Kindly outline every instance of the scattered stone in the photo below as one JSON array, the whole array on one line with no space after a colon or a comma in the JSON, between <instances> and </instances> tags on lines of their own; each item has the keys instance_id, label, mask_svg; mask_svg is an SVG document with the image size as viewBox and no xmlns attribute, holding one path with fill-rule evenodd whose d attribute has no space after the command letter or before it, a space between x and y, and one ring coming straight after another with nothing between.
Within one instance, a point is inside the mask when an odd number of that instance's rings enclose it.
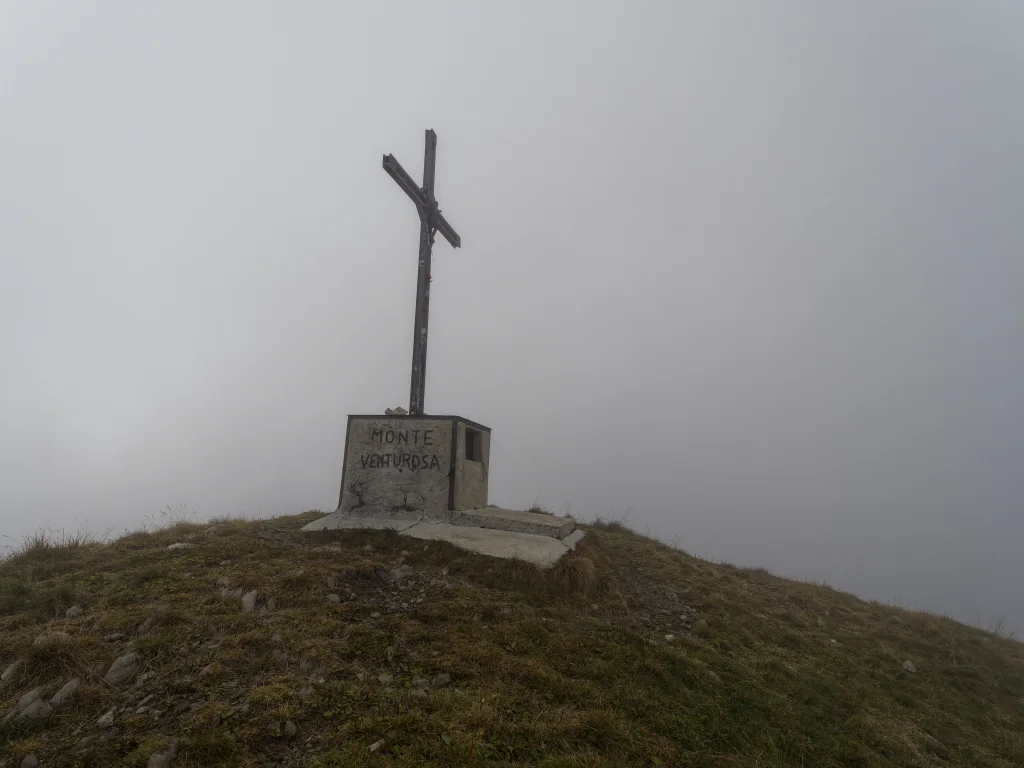
<instances>
[{"instance_id":1,"label":"scattered stone","mask_svg":"<svg viewBox=\"0 0 1024 768\"><path fill-rule=\"evenodd\" d=\"M385 744L385 739L381 739L368 746L371 752L376 752Z\"/></svg>"},{"instance_id":2,"label":"scattered stone","mask_svg":"<svg viewBox=\"0 0 1024 768\"><path fill-rule=\"evenodd\" d=\"M39 723L44 721L53 713L53 708L46 702L41 699L37 698L21 711L16 718L16 722L23 723Z\"/></svg>"},{"instance_id":3,"label":"scattered stone","mask_svg":"<svg viewBox=\"0 0 1024 768\"><path fill-rule=\"evenodd\" d=\"M272 612L276 610L277 606L276 599L272 597L268 599L266 604L266 608L268 612Z\"/></svg>"},{"instance_id":4,"label":"scattered stone","mask_svg":"<svg viewBox=\"0 0 1024 768\"><path fill-rule=\"evenodd\" d=\"M381 617L381 613L379 612L372 612L370 616L371 618L376 619Z\"/></svg>"},{"instance_id":5,"label":"scattered stone","mask_svg":"<svg viewBox=\"0 0 1024 768\"><path fill-rule=\"evenodd\" d=\"M401 565L391 570L390 575L395 582L400 582L412 578L415 574L414 569L407 565Z\"/></svg>"},{"instance_id":6,"label":"scattered stone","mask_svg":"<svg viewBox=\"0 0 1024 768\"><path fill-rule=\"evenodd\" d=\"M298 694L300 699L307 702L312 700L315 694L314 690L312 686L304 686L299 690Z\"/></svg>"},{"instance_id":7,"label":"scattered stone","mask_svg":"<svg viewBox=\"0 0 1024 768\"><path fill-rule=\"evenodd\" d=\"M141 624L136 628L136 634L140 636L145 636L154 628L157 623L157 616L150 616Z\"/></svg>"},{"instance_id":8,"label":"scattered stone","mask_svg":"<svg viewBox=\"0 0 1024 768\"><path fill-rule=\"evenodd\" d=\"M103 640L107 642L116 642L123 641L128 636L122 632L114 632L104 636Z\"/></svg>"},{"instance_id":9,"label":"scattered stone","mask_svg":"<svg viewBox=\"0 0 1024 768\"><path fill-rule=\"evenodd\" d=\"M65 614L65 617L71 619L76 618L82 615L83 610L79 605L74 605L68 609Z\"/></svg>"},{"instance_id":10,"label":"scattered stone","mask_svg":"<svg viewBox=\"0 0 1024 768\"><path fill-rule=\"evenodd\" d=\"M168 750L151 755L147 763L147 768L169 768L178 751L179 739L173 739L170 744Z\"/></svg>"},{"instance_id":11,"label":"scattered stone","mask_svg":"<svg viewBox=\"0 0 1024 768\"><path fill-rule=\"evenodd\" d=\"M590 609L595 611L599 609L599 605L596 603L592 603L590 607L592 608Z\"/></svg>"},{"instance_id":12,"label":"scattered stone","mask_svg":"<svg viewBox=\"0 0 1024 768\"><path fill-rule=\"evenodd\" d=\"M665 637L666 642L673 642L674 640L674 635L672 634L666 634Z\"/></svg>"},{"instance_id":13,"label":"scattered stone","mask_svg":"<svg viewBox=\"0 0 1024 768\"><path fill-rule=\"evenodd\" d=\"M97 727L102 728L109 728L113 725L114 719L114 708L111 708L108 712L101 716L96 722Z\"/></svg>"},{"instance_id":14,"label":"scattered stone","mask_svg":"<svg viewBox=\"0 0 1024 768\"><path fill-rule=\"evenodd\" d=\"M173 694L182 694L190 692L193 688L194 684L194 680L190 677L184 677L176 680L171 684L170 689Z\"/></svg>"},{"instance_id":15,"label":"scattered stone","mask_svg":"<svg viewBox=\"0 0 1024 768\"><path fill-rule=\"evenodd\" d=\"M834 639L830 639L830 644L838 644L838 642L837 640L833 638Z\"/></svg>"},{"instance_id":16,"label":"scattered stone","mask_svg":"<svg viewBox=\"0 0 1024 768\"><path fill-rule=\"evenodd\" d=\"M220 562L219 565L222 567L230 566L233 562L229 559L227 559Z\"/></svg>"},{"instance_id":17,"label":"scattered stone","mask_svg":"<svg viewBox=\"0 0 1024 768\"><path fill-rule=\"evenodd\" d=\"M349 594L349 599L353 601L357 600L357 595L354 591Z\"/></svg>"},{"instance_id":18,"label":"scattered stone","mask_svg":"<svg viewBox=\"0 0 1024 768\"><path fill-rule=\"evenodd\" d=\"M0 673L0 690L16 681L20 676L23 666L23 660L19 659L9 664L1 675Z\"/></svg>"},{"instance_id":19,"label":"scattered stone","mask_svg":"<svg viewBox=\"0 0 1024 768\"><path fill-rule=\"evenodd\" d=\"M226 589L230 588L231 584L231 580L227 577L222 577L217 580L217 586L221 587L222 589Z\"/></svg>"},{"instance_id":20,"label":"scattered stone","mask_svg":"<svg viewBox=\"0 0 1024 768\"><path fill-rule=\"evenodd\" d=\"M327 602L337 604L341 602L341 597L337 594L328 594L327 597Z\"/></svg>"},{"instance_id":21,"label":"scattered stone","mask_svg":"<svg viewBox=\"0 0 1024 768\"><path fill-rule=\"evenodd\" d=\"M178 542L170 545L166 548L170 551L174 551L187 549L192 547L192 544L185 542Z\"/></svg>"},{"instance_id":22,"label":"scattered stone","mask_svg":"<svg viewBox=\"0 0 1024 768\"><path fill-rule=\"evenodd\" d=\"M149 694L142 699L138 704L140 708L144 707L156 698L155 694Z\"/></svg>"},{"instance_id":23,"label":"scattered stone","mask_svg":"<svg viewBox=\"0 0 1024 768\"><path fill-rule=\"evenodd\" d=\"M708 626L707 622L703 619L699 619L695 622L695 626L700 627L698 628L703 628Z\"/></svg>"},{"instance_id":24,"label":"scattered stone","mask_svg":"<svg viewBox=\"0 0 1024 768\"><path fill-rule=\"evenodd\" d=\"M283 640L281 633L275 633L270 640L274 644L281 644Z\"/></svg>"},{"instance_id":25,"label":"scattered stone","mask_svg":"<svg viewBox=\"0 0 1024 768\"><path fill-rule=\"evenodd\" d=\"M427 699L428 695L427 691L422 689L413 689L410 694L413 698L418 699Z\"/></svg>"},{"instance_id":26,"label":"scattered stone","mask_svg":"<svg viewBox=\"0 0 1024 768\"><path fill-rule=\"evenodd\" d=\"M366 677L366 674L362 672L358 672L357 674L356 672L356 678L361 682L365 681Z\"/></svg>"},{"instance_id":27,"label":"scattered stone","mask_svg":"<svg viewBox=\"0 0 1024 768\"><path fill-rule=\"evenodd\" d=\"M441 575L445 577L449 575L449 571L448 567L444 567L441 571Z\"/></svg>"},{"instance_id":28,"label":"scattered stone","mask_svg":"<svg viewBox=\"0 0 1024 768\"><path fill-rule=\"evenodd\" d=\"M823 627L825 626L825 622L821 617L817 617L817 622L819 627Z\"/></svg>"},{"instance_id":29,"label":"scattered stone","mask_svg":"<svg viewBox=\"0 0 1024 768\"><path fill-rule=\"evenodd\" d=\"M284 738L288 741L294 740L298 733L298 728L294 722L288 719L284 727Z\"/></svg>"},{"instance_id":30,"label":"scattered stone","mask_svg":"<svg viewBox=\"0 0 1024 768\"><path fill-rule=\"evenodd\" d=\"M190 702L184 701L177 705L173 711L173 716L178 716L182 714L190 708Z\"/></svg>"},{"instance_id":31,"label":"scattered stone","mask_svg":"<svg viewBox=\"0 0 1024 768\"><path fill-rule=\"evenodd\" d=\"M906 671L910 673L916 673L916 668L914 664L909 660L905 660L903 663L902 668Z\"/></svg>"},{"instance_id":32,"label":"scattered stone","mask_svg":"<svg viewBox=\"0 0 1024 768\"><path fill-rule=\"evenodd\" d=\"M41 685L29 691L22 696L15 705L14 710L17 714L23 711L34 702L40 699L42 687Z\"/></svg>"},{"instance_id":33,"label":"scattered stone","mask_svg":"<svg viewBox=\"0 0 1024 768\"><path fill-rule=\"evenodd\" d=\"M373 552L373 548L371 544L367 544L361 549L366 552Z\"/></svg>"},{"instance_id":34,"label":"scattered stone","mask_svg":"<svg viewBox=\"0 0 1024 768\"><path fill-rule=\"evenodd\" d=\"M139 659L138 655L134 653L130 653L116 659L111 666L104 677L105 681L113 685L119 685L124 683L131 679L137 671Z\"/></svg>"},{"instance_id":35,"label":"scattered stone","mask_svg":"<svg viewBox=\"0 0 1024 768\"><path fill-rule=\"evenodd\" d=\"M67 682L51 699L49 703L55 710L69 703L81 684L81 679L77 677Z\"/></svg>"},{"instance_id":36,"label":"scattered stone","mask_svg":"<svg viewBox=\"0 0 1024 768\"><path fill-rule=\"evenodd\" d=\"M333 575L328 576L326 581L327 587L333 589L338 587L341 583L337 576Z\"/></svg>"},{"instance_id":37,"label":"scattered stone","mask_svg":"<svg viewBox=\"0 0 1024 768\"><path fill-rule=\"evenodd\" d=\"M244 594L242 598L242 608L243 612L250 613L254 612L258 595L257 590L252 590L249 592Z\"/></svg>"},{"instance_id":38,"label":"scattered stone","mask_svg":"<svg viewBox=\"0 0 1024 768\"><path fill-rule=\"evenodd\" d=\"M378 681L383 685L387 685L391 683L393 679L392 675L385 673L383 673L377 677Z\"/></svg>"},{"instance_id":39,"label":"scattered stone","mask_svg":"<svg viewBox=\"0 0 1024 768\"><path fill-rule=\"evenodd\" d=\"M29 754L22 760L20 764L20 768L37 768L39 765L39 761L37 757L33 754Z\"/></svg>"},{"instance_id":40,"label":"scattered stone","mask_svg":"<svg viewBox=\"0 0 1024 768\"><path fill-rule=\"evenodd\" d=\"M401 604L401 608L404 610L409 608L409 604L404 602L402 603Z\"/></svg>"},{"instance_id":41,"label":"scattered stone","mask_svg":"<svg viewBox=\"0 0 1024 768\"><path fill-rule=\"evenodd\" d=\"M440 688L448 686L451 682L452 679L450 674L446 673L440 673L434 678L433 683L434 688Z\"/></svg>"}]
</instances>

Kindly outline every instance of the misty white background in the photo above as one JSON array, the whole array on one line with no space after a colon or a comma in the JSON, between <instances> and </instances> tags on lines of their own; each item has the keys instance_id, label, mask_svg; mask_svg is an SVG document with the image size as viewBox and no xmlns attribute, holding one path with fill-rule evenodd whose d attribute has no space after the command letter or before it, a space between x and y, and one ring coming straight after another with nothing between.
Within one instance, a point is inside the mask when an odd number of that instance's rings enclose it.
<instances>
[{"instance_id":1,"label":"misty white background","mask_svg":"<svg viewBox=\"0 0 1024 768\"><path fill-rule=\"evenodd\" d=\"M419 180L425 127L438 132L437 194L464 247L435 246L427 412L458 414L493 427L491 502L619 518L704 556L830 583L861 595L984 622L1000 614L1024 626L1024 103L1024 6L1017 2L444 2L10 2L0 5L0 527L9 545L41 527L121 532L167 508L259 516L335 508L346 415L407 404L418 224L412 205L379 166L389 151Z\"/></svg>"}]
</instances>

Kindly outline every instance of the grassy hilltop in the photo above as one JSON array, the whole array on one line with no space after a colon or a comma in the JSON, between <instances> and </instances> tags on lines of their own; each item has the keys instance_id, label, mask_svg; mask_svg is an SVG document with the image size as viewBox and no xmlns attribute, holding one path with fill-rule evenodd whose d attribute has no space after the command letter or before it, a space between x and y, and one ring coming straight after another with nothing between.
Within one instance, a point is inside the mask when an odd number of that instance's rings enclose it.
<instances>
[{"instance_id":1,"label":"grassy hilltop","mask_svg":"<svg viewBox=\"0 0 1024 768\"><path fill-rule=\"evenodd\" d=\"M550 573L384 532L298 533L311 514L266 521L182 524L105 543L40 536L0 564L0 719L0 764L54 766L401 766L534 765L588 768L627 766L1024 766L1024 645L947 619L863 601L835 590L699 559L613 524L594 525L576 552Z\"/></svg>"}]
</instances>

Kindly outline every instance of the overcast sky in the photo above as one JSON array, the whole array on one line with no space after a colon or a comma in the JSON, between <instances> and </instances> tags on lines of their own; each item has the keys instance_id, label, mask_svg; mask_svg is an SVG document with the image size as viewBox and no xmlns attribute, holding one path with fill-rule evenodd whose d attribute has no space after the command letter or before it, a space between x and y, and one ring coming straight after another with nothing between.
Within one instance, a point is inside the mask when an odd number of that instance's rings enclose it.
<instances>
[{"instance_id":1,"label":"overcast sky","mask_svg":"<svg viewBox=\"0 0 1024 768\"><path fill-rule=\"evenodd\" d=\"M970 622L1002 615L1024 627L1024 5L1018 1L553 2L8 2L0 4L0 527L8 544L41 527L116 531L137 528L164 508L262 516L337 506L346 415L408 404L418 222L411 203L379 166L389 151L419 180L425 128L438 131L437 196L464 244L455 252L438 237L433 272L427 411L462 415L493 427L491 502L520 509L536 502L585 517L620 517L697 554L831 584L867 597L942 612Z\"/></svg>"}]
</instances>

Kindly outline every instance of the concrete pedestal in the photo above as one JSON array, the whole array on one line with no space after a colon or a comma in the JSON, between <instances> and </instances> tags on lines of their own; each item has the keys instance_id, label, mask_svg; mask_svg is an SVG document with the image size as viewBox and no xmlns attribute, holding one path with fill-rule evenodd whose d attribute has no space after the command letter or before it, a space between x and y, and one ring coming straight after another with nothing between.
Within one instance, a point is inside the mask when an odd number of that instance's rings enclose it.
<instances>
[{"instance_id":1,"label":"concrete pedestal","mask_svg":"<svg viewBox=\"0 0 1024 768\"><path fill-rule=\"evenodd\" d=\"M490 428L457 416L371 416L351 415L348 420L338 511L376 517L398 516L441 517L449 511L487 507Z\"/></svg>"}]
</instances>

